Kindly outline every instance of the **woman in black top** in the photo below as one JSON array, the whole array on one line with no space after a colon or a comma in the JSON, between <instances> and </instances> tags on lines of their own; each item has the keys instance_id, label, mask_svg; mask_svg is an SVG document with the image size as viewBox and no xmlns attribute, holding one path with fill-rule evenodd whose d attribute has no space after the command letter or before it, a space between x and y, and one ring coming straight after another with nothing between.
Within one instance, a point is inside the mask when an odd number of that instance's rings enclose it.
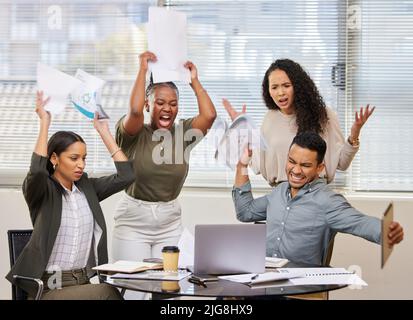
<instances>
[{"instance_id":1,"label":"woman in black top","mask_svg":"<svg viewBox=\"0 0 413 320\"><path fill-rule=\"evenodd\" d=\"M84 171L86 156L86 145L81 137L74 132L66 131L56 132L47 143L48 131L51 121L51 115L44 108L48 101L43 99L43 92L37 92L36 112L40 120L40 129L36 145L32 156L30 169L23 184L23 194L28 205L33 226L33 233L30 240L6 278L29 293L30 298L35 296L36 288L32 282L14 279L13 275L43 279L45 289L41 299L121 299L119 292L113 287L106 284L90 284L89 279L93 274L91 267L108 262L106 228L103 214L99 202L117 192L121 191L132 182L134 177L132 165L118 146L110 132L107 121L98 120L97 115L94 120L94 126L115 162L117 173L112 175L99 178L89 178Z\"/></svg>"}]
</instances>

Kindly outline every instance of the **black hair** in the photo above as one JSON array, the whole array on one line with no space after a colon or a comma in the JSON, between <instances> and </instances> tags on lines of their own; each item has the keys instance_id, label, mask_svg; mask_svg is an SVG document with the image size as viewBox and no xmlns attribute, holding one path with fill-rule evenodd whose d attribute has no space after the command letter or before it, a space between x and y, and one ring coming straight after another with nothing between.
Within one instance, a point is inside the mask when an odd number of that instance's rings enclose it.
<instances>
[{"instance_id":1,"label":"black hair","mask_svg":"<svg viewBox=\"0 0 413 320\"><path fill-rule=\"evenodd\" d=\"M49 160L47 164L47 169L51 177L54 172L53 165L50 160L54 152L58 156L63 152L71 145L76 142L80 142L85 144L83 138L79 135L71 131L58 131L51 136L48 142L47 149L47 156ZM53 179L56 184L58 189L64 194L64 188L57 181Z\"/></svg>"},{"instance_id":2,"label":"black hair","mask_svg":"<svg viewBox=\"0 0 413 320\"><path fill-rule=\"evenodd\" d=\"M279 109L279 108L271 97L269 90L269 77L272 72L278 69L283 70L289 78L292 84L294 91L294 103L296 118L296 123L298 128L297 133L308 131L312 131L316 133L322 133L324 130L328 120L326 106L323 99L319 93L317 88L314 82L302 67L297 63L289 59L278 59L270 65L265 74L262 84L262 94L264 102L268 109Z\"/></svg>"},{"instance_id":3,"label":"black hair","mask_svg":"<svg viewBox=\"0 0 413 320\"><path fill-rule=\"evenodd\" d=\"M325 155L327 147L326 143L322 137L318 134L313 132L306 131L308 132L303 132L295 136L290 146L290 147L295 144L303 148L309 149L309 150L318 152L317 153L317 163L319 164L323 162Z\"/></svg>"},{"instance_id":4,"label":"black hair","mask_svg":"<svg viewBox=\"0 0 413 320\"><path fill-rule=\"evenodd\" d=\"M153 78L151 73L149 85L147 86L145 94L146 98L147 98L153 93L156 88L164 86L168 87L174 90L175 90L178 100L179 98L179 91L177 87L174 82L167 82L153 83Z\"/></svg>"}]
</instances>

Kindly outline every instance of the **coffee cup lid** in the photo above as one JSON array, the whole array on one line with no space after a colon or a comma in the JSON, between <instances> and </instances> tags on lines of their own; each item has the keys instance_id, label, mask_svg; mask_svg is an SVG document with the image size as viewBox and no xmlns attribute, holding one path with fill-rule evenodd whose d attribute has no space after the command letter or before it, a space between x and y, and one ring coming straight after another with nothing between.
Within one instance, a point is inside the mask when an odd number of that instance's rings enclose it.
<instances>
[{"instance_id":1,"label":"coffee cup lid","mask_svg":"<svg viewBox=\"0 0 413 320\"><path fill-rule=\"evenodd\" d=\"M164 248L163 246L162 252L178 252L180 251L178 247L176 246L165 246Z\"/></svg>"}]
</instances>

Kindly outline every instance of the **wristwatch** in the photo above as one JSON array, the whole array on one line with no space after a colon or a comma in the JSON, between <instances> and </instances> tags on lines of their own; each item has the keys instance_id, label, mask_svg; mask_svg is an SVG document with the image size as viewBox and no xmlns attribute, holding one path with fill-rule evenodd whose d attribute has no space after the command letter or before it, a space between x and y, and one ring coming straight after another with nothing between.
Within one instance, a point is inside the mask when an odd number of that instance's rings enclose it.
<instances>
[{"instance_id":1,"label":"wristwatch","mask_svg":"<svg viewBox=\"0 0 413 320\"><path fill-rule=\"evenodd\" d=\"M350 135L348 138L348 142L351 146L355 147L359 147L360 143L359 138L353 139L352 140Z\"/></svg>"}]
</instances>

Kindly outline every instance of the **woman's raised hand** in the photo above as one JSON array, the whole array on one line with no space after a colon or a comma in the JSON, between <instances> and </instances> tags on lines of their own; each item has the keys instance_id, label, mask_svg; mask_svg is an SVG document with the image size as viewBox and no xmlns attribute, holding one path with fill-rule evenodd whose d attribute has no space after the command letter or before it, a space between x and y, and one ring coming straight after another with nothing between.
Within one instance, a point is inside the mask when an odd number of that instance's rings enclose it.
<instances>
[{"instance_id":1,"label":"woman's raised hand","mask_svg":"<svg viewBox=\"0 0 413 320\"><path fill-rule=\"evenodd\" d=\"M149 51L146 51L139 55L139 57L140 71L144 71L146 74L146 72L148 69L148 61L155 62L157 61L157 58L155 54Z\"/></svg>"},{"instance_id":2,"label":"woman's raised hand","mask_svg":"<svg viewBox=\"0 0 413 320\"><path fill-rule=\"evenodd\" d=\"M226 98L222 98L222 103L227 112L233 122L239 115L246 113L246 105L244 104L241 112L236 111L231 104Z\"/></svg>"},{"instance_id":3,"label":"woman's raised hand","mask_svg":"<svg viewBox=\"0 0 413 320\"><path fill-rule=\"evenodd\" d=\"M93 121L94 127L99 134L103 133L110 132L109 127L109 123L107 119L100 119L99 121L98 112L95 112Z\"/></svg>"},{"instance_id":4,"label":"woman's raised hand","mask_svg":"<svg viewBox=\"0 0 413 320\"><path fill-rule=\"evenodd\" d=\"M370 104L367 104L366 108L361 107L359 111L356 111L355 116L355 120L352 126L351 131L351 139L355 140L359 137L361 129L367 121L369 117L374 113L375 107L370 108Z\"/></svg>"},{"instance_id":5,"label":"woman's raised hand","mask_svg":"<svg viewBox=\"0 0 413 320\"><path fill-rule=\"evenodd\" d=\"M120 148L117 144L109 129L109 123L108 119L99 119L97 111L95 112L93 122L94 127L100 136L102 140L114 161L127 161L127 158Z\"/></svg>"},{"instance_id":6,"label":"woman's raised hand","mask_svg":"<svg viewBox=\"0 0 413 320\"><path fill-rule=\"evenodd\" d=\"M198 80L198 72L196 67L194 63L190 61L187 61L184 65L184 67L188 69L190 71L191 77L191 82L195 81L193 80Z\"/></svg>"},{"instance_id":7,"label":"woman's raised hand","mask_svg":"<svg viewBox=\"0 0 413 320\"><path fill-rule=\"evenodd\" d=\"M252 149L250 149L250 145L246 145L242 154L239 160L239 164L246 166L248 166L249 163L252 157Z\"/></svg>"},{"instance_id":8,"label":"woman's raised hand","mask_svg":"<svg viewBox=\"0 0 413 320\"><path fill-rule=\"evenodd\" d=\"M51 121L51 114L44 109L45 105L49 102L50 98L44 99L43 91L37 91L36 96L36 104L35 111L40 119L40 123L38 136L34 150L34 153L47 158L47 146L48 132Z\"/></svg>"},{"instance_id":9,"label":"woman's raised hand","mask_svg":"<svg viewBox=\"0 0 413 320\"><path fill-rule=\"evenodd\" d=\"M50 98L44 99L44 96L43 91L37 91L36 96L36 106L35 111L41 121L46 121L47 124L50 125L51 119L51 114L47 111L44 109L45 105L49 102Z\"/></svg>"}]
</instances>

